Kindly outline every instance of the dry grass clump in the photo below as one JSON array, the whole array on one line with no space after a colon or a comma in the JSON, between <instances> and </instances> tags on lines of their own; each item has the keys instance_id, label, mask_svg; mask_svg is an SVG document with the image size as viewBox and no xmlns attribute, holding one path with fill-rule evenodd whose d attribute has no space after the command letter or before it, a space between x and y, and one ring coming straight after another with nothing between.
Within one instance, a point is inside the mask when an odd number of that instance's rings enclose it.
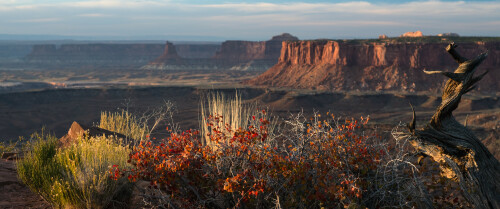
<instances>
[{"instance_id":1,"label":"dry grass clump","mask_svg":"<svg viewBox=\"0 0 500 209\"><path fill-rule=\"evenodd\" d=\"M206 145L212 146L213 144L210 140L208 135L212 133L212 129L210 127L207 123L208 117L217 115L219 117L225 119L222 121L218 121L216 125L220 127L228 127L232 130L247 127L250 117L259 113L259 111L256 104L246 104L242 102L241 95L237 93L232 97L228 97L220 92L210 92L205 95L201 100L200 121L200 133L202 137L202 143Z\"/></svg>"},{"instance_id":2,"label":"dry grass clump","mask_svg":"<svg viewBox=\"0 0 500 209\"><path fill-rule=\"evenodd\" d=\"M164 130L159 130L159 126L165 127L169 127L172 132L178 130L178 125L173 120L173 114L175 110L174 102L164 101L164 103L155 109L150 109L140 114L135 115L127 110L122 110L118 112L101 112L100 120L97 126L100 128L104 129L125 135L127 137L124 143L130 145L137 145L142 141L147 140L152 134L156 135L165 136L169 132Z\"/></svg>"},{"instance_id":3,"label":"dry grass clump","mask_svg":"<svg viewBox=\"0 0 500 209\"><path fill-rule=\"evenodd\" d=\"M132 139L141 141L145 139L147 134L149 134L149 130L146 124L142 123L137 118L127 111L123 110L120 112L101 112L99 126L99 128L105 129L111 131L122 134Z\"/></svg>"},{"instance_id":4,"label":"dry grass clump","mask_svg":"<svg viewBox=\"0 0 500 209\"><path fill-rule=\"evenodd\" d=\"M23 138L21 137L16 141L12 141L12 140L7 142L1 141L0 142L0 157L4 155L4 153L17 153L19 150L21 143L23 140Z\"/></svg>"}]
</instances>

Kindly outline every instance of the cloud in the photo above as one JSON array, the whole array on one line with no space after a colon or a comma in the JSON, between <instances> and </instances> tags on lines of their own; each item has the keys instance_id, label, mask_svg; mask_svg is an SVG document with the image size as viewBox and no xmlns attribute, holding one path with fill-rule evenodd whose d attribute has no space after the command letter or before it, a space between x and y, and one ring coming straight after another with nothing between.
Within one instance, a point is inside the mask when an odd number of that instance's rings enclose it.
<instances>
[{"instance_id":1,"label":"cloud","mask_svg":"<svg viewBox=\"0 0 500 209\"><path fill-rule=\"evenodd\" d=\"M421 30L426 34L435 34L443 32L456 32L466 35L500 35L500 2L496 1L485 2L465 1L416 1L404 3L389 3L362 1L355 1L338 3L320 2L315 3L299 2L274 3L266 2L244 3L213 3L197 4L184 0L79 0L75 1L61 0L42 1L28 0L3 0L0 4L0 30L4 33L52 33L65 35L69 32L84 35L117 34L134 35L183 34L238 37L247 36L257 36L266 37L275 33L290 32L306 37L334 37L349 34L359 37L375 37L379 34L398 35L408 30Z\"/></svg>"},{"instance_id":2,"label":"cloud","mask_svg":"<svg viewBox=\"0 0 500 209\"><path fill-rule=\"evenodd\" d=\"M146 8L156 6L166 6L169 1L150 1L144 0L140 1L136 0L99 0L95 1L81 1L74 3L67 3L66 5L68 6L86 8L112 8L110 9L117 8Z\"/></svg>"},{"instance_id":3,"label":"cloud","mask_svg":"<svg viewBox=\"0 0 500 209\"><path fill-rule=\"evenodd\" d=\"M103 17L107 17L112 16L108 14L96 13L89 13L87 14L81 14L76 16L85 17L93 17L98 18Z\"/></svg>"},{"instance_id":4,"label":"cloud","mask_svg":"<svg viewBox=\"0 0 500 209\"><path fill-rule=\"evenodd\" d=\"M50 22L54 22L61 21L61 19L57 18L41 18L37 19L26 19L18 20L14 20L11 22L26 23L39 23Z\"/></svg>"}]
</instances>

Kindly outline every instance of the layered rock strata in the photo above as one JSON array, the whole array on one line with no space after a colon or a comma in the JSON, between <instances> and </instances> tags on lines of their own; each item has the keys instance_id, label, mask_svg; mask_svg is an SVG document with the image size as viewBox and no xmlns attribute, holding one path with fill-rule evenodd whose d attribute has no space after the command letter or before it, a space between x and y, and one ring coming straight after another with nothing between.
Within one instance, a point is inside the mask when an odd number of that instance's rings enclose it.
<instances>
[{"instance_id":1,"label":"layered rock strata","mask_svg":"<svg viewBox=\"0 0 500 209\"><path fill-rule=\"evenodd\" d=\"M318 40L316 41L291 41L283 42L281 53L278 63L257 78L243 82L247 84L297 88L335 90L361 90L366 91L389 90L413 92L418 91L437 91L443 85L444 75L427 75L422 70L435 70L452 71L457 65L445 50L447 43L368 43L360 44L327 40ZM478 86L478 91L497 93L500 88L497 80L500 76L500 42L471 42L469 43L458 43L461 52L467 57L471 57L480 52L488 50L490 55L479 68L478 71L490 70L489 74L485 76Z\"/></svg>"}]
</instances>

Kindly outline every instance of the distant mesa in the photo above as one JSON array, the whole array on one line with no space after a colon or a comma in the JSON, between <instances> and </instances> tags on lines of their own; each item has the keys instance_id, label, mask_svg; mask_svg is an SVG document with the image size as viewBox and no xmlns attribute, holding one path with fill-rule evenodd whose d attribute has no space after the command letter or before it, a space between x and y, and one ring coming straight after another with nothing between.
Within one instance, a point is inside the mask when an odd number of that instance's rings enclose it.
<instances>
[{"instance_id":1,"label":"distant mesa","mask_svg":"<svg viewBox=\"0 0 500 209\"><path fill-rule=\"evenodd\" d=\"M291 41L299 40L298 38L294 36L289 33L283 33L283 34L275 36L274 35L270 41L288 41L293 40Z\"/></svg>"},{"instance_id":2,"label":"distant mesa","mask_svg":"<svg viewBox=\"0 0 500 209\"><path fill-rule=\"evenodd\" d=\"M456 33L441 33L436 36L443 37L460 37L460 35Z\"/></svg>"},{"instance_id":3,"label":"distant mesa","mask_svg":"<svg viewBox=\"0 0 500 209\"><path fill-rule=\"evenodd\" d=\"M59 46L52 44L34 45L31 52L24 58L26 62L40 66L50 67L55 66L74 67L78 68L83 66L102 67L112 67L121 68L125 67L136 68L141 66L158 57L165 50L165 45L161 44L135 44L88 43L84 44L63 44Z\"/></svg>"},{"instance_id":4,"label":"distant mesa","mask_svg":"<svg viewBox=\"0 0 500 209\"><path fill-rule=\"evenodd\" d=\"M237 70L249 70L264 71L276 64L281 50L281 43L284 41L295 41L300 39L288 33L284 33L280 35L274 36L269 41L250 41L232 40L221 43L184 43L174 44L170 42L163 44L100 43L42 44L34 45L29 53L23 58L26 63L40 68L55 68L98 69L135 69L139 68L144 69L167 70L220 70L224 69Z\"/></svg>"},{"instance_id":5,"label":"distant mesa","mask_svg":"<svg viewBox=\"0 0 500 209\"><path fill-rule=\"evenodd\" d=\"M214 53L209 57L186 57L181 56L175 52L176 46L169 42L165 46L164 53L159 57L141 68L141 69L158 70L212 70L216 69L243 70L247 70L264 71L276 64L279 57L283 41L296 41L300 39L288 33L284 33L280 35L274 36L269 41L251 41L231 40L223 42L214 52L214 48L205 47L199 49L199 53L208 52L204 54Z\"/></svg>"},{"instance_id":6,"label":"distant mesa","mask_svg":"<svg viewBox=\"0 0 500 209\"><path fill-rule=\"evenodd\" d=\"M424 36L422 32L420 31L417 31L413 32L407 32L399 36L402 37L422 37Z\"/></svg>"},{"instance_id":7,"label":"distant mesa","mask_svg":"<svg viewBox=\"0 0 500 209\"><path fill-rule=\"evenodd\" d=\"M380 34L378 38L381 39L386 39L389 37L387 35L383 34L381 36Z\"/></svg>"},{"instance_id":8,"label":"distant mesa","mask_svg":"<svg viewBox=\"0 0 500 209\"><path fill-rule=\"evenodd\" d=\"M323 40L314 41L288 41L283 43L278 63L262 74L253 79L242 82L247 85L282 87L298 89L312 89L334 91L388 91L414 92L440 90L443 84L444 76L424 74L423 70L435 70L452 71L458 65L445 50L447 43L429 42L362 42ZM478 69L479 73L489 69L489 73L478 86L477 91L497 93L500 89L500 84L496 81L500 76L500 71L496 70L500 64L500 42L493 41L487 42L468 42L460 43L460 50L465 57L472 57L488 49L490 55Z\"/></svg>"}]
</instances>

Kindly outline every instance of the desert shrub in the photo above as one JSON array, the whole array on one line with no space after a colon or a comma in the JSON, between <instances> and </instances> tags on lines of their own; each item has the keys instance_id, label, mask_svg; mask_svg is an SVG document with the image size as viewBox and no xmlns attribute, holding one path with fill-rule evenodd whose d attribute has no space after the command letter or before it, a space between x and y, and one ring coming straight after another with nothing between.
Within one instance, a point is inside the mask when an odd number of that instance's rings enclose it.
<instances>
[{"instance_id":1,"label":"desert shrub","mask_svg":"<svg viewBox=\"0 0 500 209\"><path fill-rule=\"evenodd\" d=\"M413 150L407 138L399 140L387 141L378 143L380 148L386 154L381 158L382 163L377 167L375 177L373 180L374 187L368 193L367 204L370 205L382 206L386 208L432 208L432 202L425 186L425 178L421 175L423 170L420 170L420 166L416 162ZM392 130L391 135L398 137L402 132L402 124Z\"/></svg>"},{"instance_id":2,"label":"desert shrub","mask_svg":"<svg viewBox=\"0 0 500 209\"><path fill-rule=\"evenodd\" d=\"M109 178L110 174L109 171L113 166L128 167L127 160L130 149L112 142L114 141L104 137L100 137L81 139L67 148L63 149L57 148L57 139L49 134L37 133L32 136L32 140L27 146L28 151L24 154L24 158L17 162L18 177L33 191L39 194L56 208L103 208L107 206L114 200L118 198L118 194L126 195L131 185L126 179L119 179L113 180Z\"/></svg>"},{"instance_id":3,"label":"desert shrub","mask_svg":"<svg viewBox=\"0 0 500 209\"><path fill-rule=\"evenodd\" d=\"M207 135L213 146L203 146L196 131L189 131L179 134L172 134L169 138L156 142L144 142L134 148L129 160L134 166L133 170L114 168L117 176L125 175L133 181L139 179L148 180L157 193L152 192L146 198L155 206L178 208L188 207L229 208L279 207L288 208L328 208L364 206L370 203L368 192L376 190L377 171L386 153L380 146L373 144L372 137L364 134L362 127L368 119L354 120L340 120L328 115L323 121L319 115L307 120L302 114L287 121L283 133L271 133L268 127L269 123L265 111L251 118L247 127L234 129L225 122L223 116L208 116L207 121L211 131Z\"/></svg>"},{"instance_id":4,"label":"desert shrub","mask_svg":"<svg viewBox=\"0 0 500 209\"><path fill-rule=\"evenodd\" d=\"M42 132L33 134L25 148L29 150L24 154L24 158L17 161L17 171L19 179L23 181L33 191L39 194L48 201L50 200L54 178L58 178L61 174L60 170L63 169L60 164L55 163L55 159L54 158L57 153L57 138L54 136L49 134L45 134L42 129Z\"/></svg>"},{"instance_id":5,"label":"desert shrub","mask_svg":"<svg viewBox=\"0 0 500 209\"><path fill-rule=\"evenodd\" d=\"M364 128L369 118L351 119L339 119L328 113L323 116L316 114L309 118L302 113L293 115L287 120L280 121L279 127L269 121L266 111L254 112L250 114L251 110L236 110L243 107L238 97L227 100L222 95L212 94L207 108L202 105L202 135L193 129L182 133L172 132L170 136L163 139L144 141L134 148L128 161L133 165L132 169L116 167L111 170L115 179L125 175L130 181L145 180L150 182L150 186L142 195L147 206L154 208L366 208L407 208L448 207L461 201L447 192L451 190L450 181L443 181L438 172L428 173L429 168L416 164L417 158L406 138L402 137L398 128L393 131L393 138L381 138Z\"/></svg>"}]
</instances>

